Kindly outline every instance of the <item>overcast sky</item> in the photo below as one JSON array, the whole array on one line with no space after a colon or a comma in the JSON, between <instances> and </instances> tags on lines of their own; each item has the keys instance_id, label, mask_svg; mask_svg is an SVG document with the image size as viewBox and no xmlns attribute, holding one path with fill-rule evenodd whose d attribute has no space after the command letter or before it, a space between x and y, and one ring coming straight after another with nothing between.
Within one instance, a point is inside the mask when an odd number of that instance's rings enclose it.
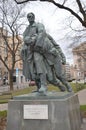
<instances>
[{"instance_id":1,"label":"overcast sky","mask_svg":"<svg viewBox=\"0 0 86 130\"><path fill-rule=\"evenodd\" d=\"M47 2L41 2L37 1L39 2L35 1L37 2L28 2L26 5L26 10L25 8L26 14L28 14L26 13L32 12L34 13L36 18L36 22L40 22L44 24L47 32L53 36L53 37L58 44L59 44L63 51L66 56L66 58L68 62L73 63L73 58L72 60L73 56L72 58L71 48L69 49L67 48L71 42L72 41L67 41L67 38L66 41L64 36L71 31L68 27L68 29L66 28L67 26L68 18L70 15L70 13L68 11L57 8L56 6L51 3ZM75 27L77 23L78 25L78 21L76 19L76 23L75 21L74 25ZM26 24L28 24L27 18L26 20ZM74 8L75 8L74 4L73 7Z\"/></svg>"}]
</instances>

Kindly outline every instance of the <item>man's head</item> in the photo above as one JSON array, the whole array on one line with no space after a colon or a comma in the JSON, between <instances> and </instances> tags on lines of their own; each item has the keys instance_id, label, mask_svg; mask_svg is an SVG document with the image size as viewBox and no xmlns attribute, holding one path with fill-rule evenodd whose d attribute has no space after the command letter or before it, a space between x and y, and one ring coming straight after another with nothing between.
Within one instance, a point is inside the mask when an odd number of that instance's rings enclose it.
<instances>
[{"instance_id":1,"label":"man's head","mask_svg":"<svg viewBox=\"0 0 86 130\"><path fill-rule=\"evenodd\" d=\"M34 22L35 18L35 16L32 12L27 14L27 18L30 23L33 22Z\"/></svg>"}]
</instances>

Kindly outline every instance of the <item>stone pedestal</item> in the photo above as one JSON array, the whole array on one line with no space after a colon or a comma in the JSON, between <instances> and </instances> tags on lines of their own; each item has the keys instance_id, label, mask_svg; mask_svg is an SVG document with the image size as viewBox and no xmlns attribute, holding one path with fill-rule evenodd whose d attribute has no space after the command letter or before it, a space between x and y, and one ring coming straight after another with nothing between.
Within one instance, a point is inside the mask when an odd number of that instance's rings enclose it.
<instances>
[{"instance_id":1,"label":"stone pedestal","mask_svg":"<svg viewBox=\"0 0 86 130\"><path fill-rule=\"evenodd\" d=\"M48 92L46 96L40 96L35 93L14 97L14 99L10 101L9 100L8 108L7 125L7 130L44 130L80 130L81 122L80 112L80 108L79 104L78 97L76 94L59 92L52 92L54 93Z\"/></svg>"}]
</instances>

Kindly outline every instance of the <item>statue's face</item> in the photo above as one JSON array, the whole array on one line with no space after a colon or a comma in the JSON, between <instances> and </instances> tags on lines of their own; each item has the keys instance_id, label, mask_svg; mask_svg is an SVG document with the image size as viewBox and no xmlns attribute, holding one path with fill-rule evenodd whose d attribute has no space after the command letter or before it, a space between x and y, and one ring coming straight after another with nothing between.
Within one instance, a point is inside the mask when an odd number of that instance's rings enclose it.
<instances>
[{"instance_id":1,"label":"statue's face","mask_svg":"<svg viewBox=\"0 0 86 130\"><path fill-rule=\"evenodd\" d=\"M27 18L29 22L33 22L34 20L34 16L31 14L29 14Z\"/></svg>"}]
</instances>

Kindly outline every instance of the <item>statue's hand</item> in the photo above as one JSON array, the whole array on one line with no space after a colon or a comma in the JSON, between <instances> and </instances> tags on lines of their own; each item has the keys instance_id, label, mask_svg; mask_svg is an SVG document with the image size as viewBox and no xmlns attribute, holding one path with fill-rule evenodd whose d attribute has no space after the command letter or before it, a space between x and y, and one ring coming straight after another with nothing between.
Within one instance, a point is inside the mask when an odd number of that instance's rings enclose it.
<instances>
[{"instance_id":1,"label":"statue's hand","mask_svg":"<svg viewBox=\"0 0 86 130\"><path fill-rule=\"evenodd\" d=\"M62 64L65 65L66 64L66 60L64 59L62 59Z\"/></svg>"},{"instance_id":2,"label":"statue's hand","mask_svg":"<svg viewBox=\"0 0 86 130\"><path fill-rule=\"evenodd\" d=\"M26 37L25 36L24 41L27 46L32 45L34 45L36 40L36 38L34 37Z\"/></svg>"},{"instance_id":3,"label":"statue's hand","mask_svg":"<svg viewBox=\"0 0 86 130\"><path fill-rule=\"evenodd\" d=\"M51 48L53 49L49 50L49 54L50 53L55 56L58 56L58 53L56 49L55 48Z\"/></svg>"}]
</instances>

